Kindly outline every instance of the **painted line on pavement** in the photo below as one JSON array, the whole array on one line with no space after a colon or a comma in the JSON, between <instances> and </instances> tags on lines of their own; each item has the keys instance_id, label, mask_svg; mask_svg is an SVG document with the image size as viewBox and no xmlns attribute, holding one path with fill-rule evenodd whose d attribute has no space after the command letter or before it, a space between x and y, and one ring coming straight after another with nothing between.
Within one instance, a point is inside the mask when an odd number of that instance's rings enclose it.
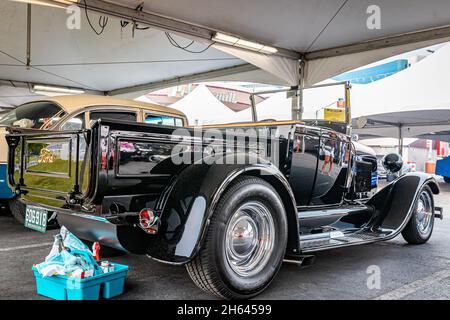
<instances>
[{"instance_id":1,"label":"painted line on pavement","mask_svg":"<svg viewBox=\"0 0 450 320\"><path fill-rule=\"evenodd\" d=\"M450 269L445 269L440 271L439 271L421 279L416 280L403 286L386 293L374 298L374 300L397 300L403 298L420 290L434 283L445 279L450 277Z\"/></svg>"},{"instance_id":2,"label":"painted line on pavement","mask_svg":"<svg viewBox=\"0 0 450 320\"><path fill-rule=\"evenodd\" d=\"M47 243L34 244L21 246L5 248L0 248L0 252L5 252L19 250L32 248L43 247L48 246L53 244L53 242L45 242Z\"/></svg>"}]
</instances>

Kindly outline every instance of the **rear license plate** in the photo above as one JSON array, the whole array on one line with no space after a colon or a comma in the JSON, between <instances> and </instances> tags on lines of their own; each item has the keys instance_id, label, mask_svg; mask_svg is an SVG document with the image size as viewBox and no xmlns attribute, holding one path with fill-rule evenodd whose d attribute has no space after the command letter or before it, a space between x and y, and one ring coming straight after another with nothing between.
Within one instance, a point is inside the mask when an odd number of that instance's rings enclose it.
<instances>
[{"instance_id":1,"label":"rear license plate","mask_svg":"<svg viewBox=\"0 0 450 320\"><path fill-rule=\"evenodd\" d=\"M27 205L26 207L25 224L24 222L25 227L44 233L46 232L47 223L48 215L48 211L44 209L38 207Z\"/></svg>"}]
</instances>

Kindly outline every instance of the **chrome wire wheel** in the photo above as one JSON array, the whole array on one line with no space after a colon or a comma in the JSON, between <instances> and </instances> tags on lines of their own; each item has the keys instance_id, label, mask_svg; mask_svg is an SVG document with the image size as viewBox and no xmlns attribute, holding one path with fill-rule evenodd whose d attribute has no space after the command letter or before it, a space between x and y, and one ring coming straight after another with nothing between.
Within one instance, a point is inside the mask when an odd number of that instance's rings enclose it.
<instances>
[{"instance_id":1,"label":"chrome wire wheel","mask_svg":"<svg viewBox=\"0 0 450 320\"><path fill-rule=\"evenodd\" d=\"M275 227L273 219L269 209L260 202L255 201L245 203L238 208L232 216L227 225L225 244L227 261L232 270L237 274L244 277L250 277L261 271L266 265L273 251L275 239Z\"/></svg>"},{"instance_id":2,"label":"chrome wire wheel","mask_svg":"<svg viewBox=\"0 0 450 320\"><path fill-rule=\"evenodd\" d=\"M431 224L433 212L432 201L429 193L425 191L422 191L419 198L416 209L416 219L418 230L421 234L426 235L428 234L431 228L432 222Z\"/></svg>"}]
</instances>

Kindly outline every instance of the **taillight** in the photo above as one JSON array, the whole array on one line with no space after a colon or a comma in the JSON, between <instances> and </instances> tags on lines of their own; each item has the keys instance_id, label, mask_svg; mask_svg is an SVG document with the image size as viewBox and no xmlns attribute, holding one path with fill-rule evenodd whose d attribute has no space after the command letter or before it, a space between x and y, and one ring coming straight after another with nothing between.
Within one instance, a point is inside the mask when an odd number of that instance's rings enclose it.
<instances>
[{"instance_id":1,"label":"taillight","mask_svg":"<svg viewBox=\"0 0 450 320\"><path fill-rule=\"evenodd\" d=\"M153 211L148 209L144 209L140 211L139 216L139 226L145 231L150 234L156 234L158 230L158 222L159 218L155 215Z\"/></svg>"},{"instance_id":2,"label":"taillight","mask_svg":"<svg viewBox=\"0 0 450 320\"><path fill-rule=\"evenodd\" d=\"M107 169L107 154L106 152L102 152L101 155L101 166L103 170Z\"/></svg>"}]
</instances>

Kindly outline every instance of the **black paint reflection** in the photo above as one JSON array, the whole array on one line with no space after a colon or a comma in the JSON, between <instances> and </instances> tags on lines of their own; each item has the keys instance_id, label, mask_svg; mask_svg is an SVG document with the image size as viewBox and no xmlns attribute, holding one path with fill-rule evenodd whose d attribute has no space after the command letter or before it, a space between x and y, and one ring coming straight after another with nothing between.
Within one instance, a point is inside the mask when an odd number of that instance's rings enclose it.
<instances>
[{"instance_id":1,"label":"black paint reflection","mask_svg":"<svg viewBox=\"0 0 450 320\"><path fill-rule=\"evenodd\" d=\"M118 173L120 175L135 175L150 174L155 167L161 162L169 158L172 150L172 145L161 144L160 142L149 142L125 140L120 140L118 143L119 154Z\"/></svg>"},{"instance_id":2,"label":"black paint reflection","mask_svg":"<svg viewBox=\"0 0 450 320\"><path fill-rule=\"evenodd\" d=\"M308 205L314 183L316 173L318 152L320 140L320 130L313 128L306 130L303 128L297 128L294 134L292 156L292 160L289 181L292 187L297 205L301 206Z\"/></svg>"},{"instance_id":3,"label":"black paint reflection","mask_svg":"<svg viewBox=\"0 0 450 320\"><path fill-rule=\"evenodd\" d=\"M333 132L324 131L321 135L320 143L318 167L316 181L312 195L311 201L311 205L323 205L336 204L342 201L346 179L348 162L349 157L347 137L343 135ZM334 196L329 196L332 192Z\"/></svg>"}]
</instances>

